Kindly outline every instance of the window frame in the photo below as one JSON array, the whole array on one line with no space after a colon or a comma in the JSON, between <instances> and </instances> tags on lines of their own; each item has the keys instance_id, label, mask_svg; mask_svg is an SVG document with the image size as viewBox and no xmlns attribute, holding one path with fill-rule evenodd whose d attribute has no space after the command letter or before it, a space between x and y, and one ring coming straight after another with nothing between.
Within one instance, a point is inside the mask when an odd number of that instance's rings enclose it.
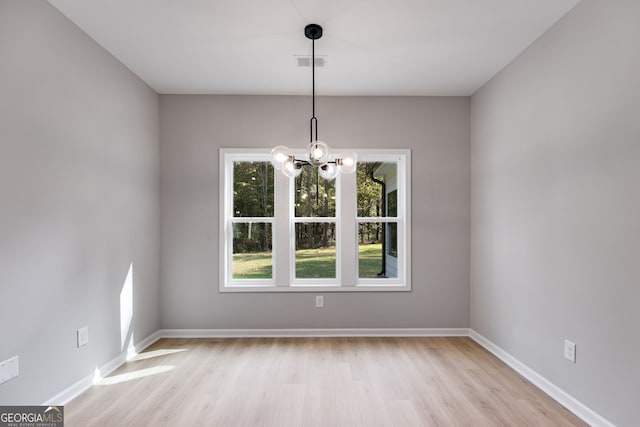
<instances>
[{"instance_id":1,"label":"window frame","mask_svg":"<svg viewBox=\"0 0 640 427\"><path fill-rule=\"evenodd\" d=\"M386 225L392 223L397 223L397 241L398 251L397 255L398 271L397 277L375 278L361 278L359 274L359 254L356 250L356 286L386 290L388 288L400 290L406 283L410 290L410 210L410 176L410 150L390 150L367 150L362 154L358 154L358 162L368 162L397 163L396 172L397 210L400 210L399 206L405 206L404 213L397 212L396 216L358 217L356 208L355 217L358 226L364 223L382 223ZM402 235L404 242L400 243ZM381 249L386 252L386 247Z\"/></svg>"},{"instance_id":2,"label":"window frame","mask_svg":"<svg viewBox=\"0 0 640 427\"><path fill-rule=\"evenodd\" d=\"M411 153L410 149L350 149L358 154L358 162L397 162L398 217L357 217L357 191L356 174L339 174L336 180L336 217L296 217L294 206L295 181L276 171L274 178L274 217L254 218L233 217L233 161L270 161L270 149L246 149L220 148L219 156L219 291L223 293L250 292L386 292L411 291L411 172L410 167ZM336 232L336 279L295 279L295 224L302 222L335 222ZM233 226L235 222L272 223L272 279L233 279L232 272L233 246ZM362 221L377 222L398 222L398 278L359 278L358 227ZM294 153L302 157L303 151ZM348 192L353 192L350 198Z\"/></svg>"}]
</instances>

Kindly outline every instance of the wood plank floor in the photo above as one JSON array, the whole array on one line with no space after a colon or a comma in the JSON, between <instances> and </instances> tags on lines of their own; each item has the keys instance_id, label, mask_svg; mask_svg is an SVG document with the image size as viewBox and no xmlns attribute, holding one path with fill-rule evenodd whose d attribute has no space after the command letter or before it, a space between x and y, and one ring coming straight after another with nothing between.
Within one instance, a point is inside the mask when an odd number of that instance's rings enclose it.
<instances>
[{"instance_id":1,"label":"wood plank floor","mask_svg":"<svg viewBox=\"0 0 640 427\"><path fill-rule=\"evenodd\" d=\"M584 426L584 423L474 342L467 338L258 338L250 339L161 339L97 385L65 406L66 426L384 426Z\"/></svg>"}]
</instances>

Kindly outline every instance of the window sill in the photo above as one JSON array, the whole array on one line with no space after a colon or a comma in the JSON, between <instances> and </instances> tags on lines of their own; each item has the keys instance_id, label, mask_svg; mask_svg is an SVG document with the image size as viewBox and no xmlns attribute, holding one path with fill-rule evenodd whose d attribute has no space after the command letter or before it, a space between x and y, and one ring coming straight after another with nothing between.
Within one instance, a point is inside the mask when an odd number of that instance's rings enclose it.
<instances>
[{"instance_id":1,"label":"window sill","mask_svg":"<svg viewBox=\"0 0 640 427\"><path fill-rule=\"evenodd\" d=\"M345 287L337 286L330 286L296 285L287 287L283 286L278 287L270 285L263 285L259 286L253 285L240 285L220 287L219 293L245 293L286 292L293 293L316 292L411 292L411 287L407 285L381 285L361 284L361 285Z\"/></svg>"}]
</instances>

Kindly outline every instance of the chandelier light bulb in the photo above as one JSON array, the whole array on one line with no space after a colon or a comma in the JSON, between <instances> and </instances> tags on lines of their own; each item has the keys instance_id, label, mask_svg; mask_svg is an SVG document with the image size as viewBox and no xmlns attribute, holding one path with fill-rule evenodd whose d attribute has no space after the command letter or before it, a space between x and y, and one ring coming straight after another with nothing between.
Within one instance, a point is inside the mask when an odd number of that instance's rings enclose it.
<instances>
[{"instance_id":1,"label":"chandelier light bulb","mask_svg":"<svg viewBox=\"0 0 640 427\"><path fill-rule=\"evenodd\" d=\"M307 151L308 162L315 166L320 166L326 163L329 159L329 148L327 144L323 142L319 141L314 141L309 144Z\"/></svg>"},{"instance_id":2,"label":"chandelier light bulb","mask_svg":"<svg viewBox=\"0 0 640 427\"><path fill-rule=\"evenodd\" d=\"M336 159L336 162L341 173L351 173L355 172L357 164L357 154L354 152L348 152L343 154L340 158Z\"/></svg>"},{"instance_id":3,"label":"chandelier light bulb","mask_svg":"<svg viewBox=\"0 0 640 427\"><path fill-rule=\"evenodd\" d=\"M331 180L335 179L339 171L336 165L332 163L327 163L319 167L319 172L320 176L326 180Z\"/></svg>"},{"instance_id":4,"label":"chandelier light bulb","mask_svg":"<svg viewBox=\"0 0 640 427\"><path fill-rule=\"evenodd\" d=\"M271 152L272 159L271 160L273 165L275 169L280 170L284 165L291 157L289 149L285 146L280 145L273 148Z\"/></svg>"},{"instance_id":5,"label":"chandelier light bulb","mask_svg":"<svg viewBox=\"0 0 640 427\"><path fill-rule=\"evenodd\" d=\"M302 167L301 163L294 161L290 158L283 164L282 171L286 177L293 178L298 177L302 171Z\"/></svg>"}]
</instances>

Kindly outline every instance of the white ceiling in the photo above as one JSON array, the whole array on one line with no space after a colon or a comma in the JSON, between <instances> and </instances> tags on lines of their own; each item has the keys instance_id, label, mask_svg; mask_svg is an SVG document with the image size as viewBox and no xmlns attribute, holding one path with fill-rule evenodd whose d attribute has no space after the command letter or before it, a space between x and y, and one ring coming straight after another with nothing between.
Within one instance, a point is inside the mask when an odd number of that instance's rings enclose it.
<instances>
[{"instance_id":1,"label":"white ceiling","mask_svg":"<svg viewBox=\"0 0 640 427\"><path fill-rule=\"evenodd\" d=\"M319 95L470 95L499 71L578 3L579 0L90 0L49 0L53 5L159 93L272 94L310 94L311 68L298 68L294 56L311 54L311 42L303 36L305 24L318 23L324 27L324 36L316 42L316 55L328 55L326 68L317 69L316 89Z\"/></svg>"}]
</instances>

